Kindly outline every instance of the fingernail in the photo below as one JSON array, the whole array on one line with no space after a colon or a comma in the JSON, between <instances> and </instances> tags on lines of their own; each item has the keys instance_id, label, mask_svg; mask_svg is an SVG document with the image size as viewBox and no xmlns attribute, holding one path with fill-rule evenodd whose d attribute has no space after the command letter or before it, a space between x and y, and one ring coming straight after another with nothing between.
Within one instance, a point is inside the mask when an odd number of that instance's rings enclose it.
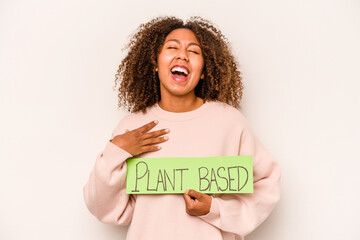
<instances>
[{"instance_id":1,"label":"fingernail","mask_svg":"<svg viewBox=\"0 0 360 240\"><path fill-rule=\"evenodd\" d=\"M165 140L167 140L170 139L166 136L162 138Z\"/></svg>"},{"instance_id":2,"label":"fingernail","mask_svg":"<svg viewBox=\"0 0 360 240\"><path fill-rule=\"evenodd\" d=\"M156 120L152 121L156 124L158 123L158 120Z\"/></svg>"},{"instance_id":3,"label":"fingernail","mask_svg":"<svg viewBox=\"0 0 360 240\"><path fill-rule=\"evenodd\" d=\"M165 129L165 131L167 134L170 130L169 129Z\"/></svg>"},{"instance_id":4,"label":"fingernail","mask_svg":"<svg viewBox=\"0 0 360 240\"><path fill-rule=\"evenodd\" d=\"M188 188L185 192L187 195L189 190L188 191Z\"/></svg>"}]
</instances>

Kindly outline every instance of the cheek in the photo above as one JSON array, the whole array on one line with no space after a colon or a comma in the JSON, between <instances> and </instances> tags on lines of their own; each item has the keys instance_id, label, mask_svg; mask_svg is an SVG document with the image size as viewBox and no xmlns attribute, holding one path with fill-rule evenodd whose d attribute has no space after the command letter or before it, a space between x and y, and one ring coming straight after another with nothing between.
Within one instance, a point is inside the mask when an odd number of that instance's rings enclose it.
<instances>
[{"instance_id":1,"label":"cheek","mask_svg":"<svg viewBox=\"0 0 360 240\"><path fill-rule=\"evenodd\" d=\"M203 58L198 58L200 59L197 59L195 66L194 66L199 73L200 71L200 75L202 73L204 65L204 61Z\"/></svg>"},{"instance_id":2,"label":"cheek","mask_svg":"<svg viewBox=\"0 0 360 240\"><path fill-rule=\"evenodd\" d=\"M157 62L160 67L160 65L163 66L167 66L170 62L173 57L172 54L166 53L160 53L157 59Z\"/></svg>"},{"instance_id":3,"label":"cheek","mask_svg":"<svg viewBox=\"0 0 360 240\"><path fill-rule=\"evenodd\" d=\"M193 57L197 64L200 65L204 64L204 58L203 54L198 54L200 55L193 55Z\"/></svg>"}]
</instances>

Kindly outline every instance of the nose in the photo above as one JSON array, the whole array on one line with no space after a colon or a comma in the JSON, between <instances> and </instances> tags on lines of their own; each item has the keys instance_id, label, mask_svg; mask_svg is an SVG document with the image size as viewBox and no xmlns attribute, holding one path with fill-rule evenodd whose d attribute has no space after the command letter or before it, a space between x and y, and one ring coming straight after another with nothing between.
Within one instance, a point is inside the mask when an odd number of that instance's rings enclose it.
<instances>
[{"instance_id":1,"label":"nose","mask_svg":"<svg viewBox=\"0 0 360 240\"><path fill-rule=\"evenodd\" d=\"M180 49L178 52L177 59L183 60L187 62L188 61L188 57L186 49Z\"/></svg>"}]
</instances>

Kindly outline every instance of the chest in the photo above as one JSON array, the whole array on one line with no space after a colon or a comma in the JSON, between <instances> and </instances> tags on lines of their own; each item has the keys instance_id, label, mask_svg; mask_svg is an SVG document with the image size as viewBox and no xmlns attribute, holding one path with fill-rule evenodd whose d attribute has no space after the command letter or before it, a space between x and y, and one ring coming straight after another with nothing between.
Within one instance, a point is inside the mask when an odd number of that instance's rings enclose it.
<instances>
[{"instance_id":1,"label":"chest","mask_svg":"<svg viewBox=\"0 0 360 240\"><path fill-rule=\"evenodd\" d=\"M162 149L158 152L146 153L143 157L197 157L216 156L225 156L236 155L238 154L240 134L231 126L224 124L216 124L218 123L209 124L209 122L205 124L197 124L196 126L184 123L175 122L157 126L159 129L164 128L170 128L170 133L168 134L169 140L159 145Z\"/></svg>"}]
</instances>

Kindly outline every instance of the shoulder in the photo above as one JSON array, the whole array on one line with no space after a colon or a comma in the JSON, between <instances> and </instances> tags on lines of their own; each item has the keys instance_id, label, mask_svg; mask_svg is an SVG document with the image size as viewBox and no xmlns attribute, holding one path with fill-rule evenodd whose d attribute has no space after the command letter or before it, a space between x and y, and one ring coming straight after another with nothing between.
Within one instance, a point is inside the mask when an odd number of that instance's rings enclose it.
<instances>
[{"instance_id":1,"label":"shoulder","mask_svg":"<svg viewBox=\"0 0 360 240\"><path fill-rule=\"evenodd\" d=\"M212 102L208 102L209 106L210 114L211 114L216 118L220 120L227 121L231 122L229 123L234 123L247 125L247 123L246 119L239 109L237 109L230 105L226 103L217 101L210 101Z\"/></svg>"}]
</instances>

